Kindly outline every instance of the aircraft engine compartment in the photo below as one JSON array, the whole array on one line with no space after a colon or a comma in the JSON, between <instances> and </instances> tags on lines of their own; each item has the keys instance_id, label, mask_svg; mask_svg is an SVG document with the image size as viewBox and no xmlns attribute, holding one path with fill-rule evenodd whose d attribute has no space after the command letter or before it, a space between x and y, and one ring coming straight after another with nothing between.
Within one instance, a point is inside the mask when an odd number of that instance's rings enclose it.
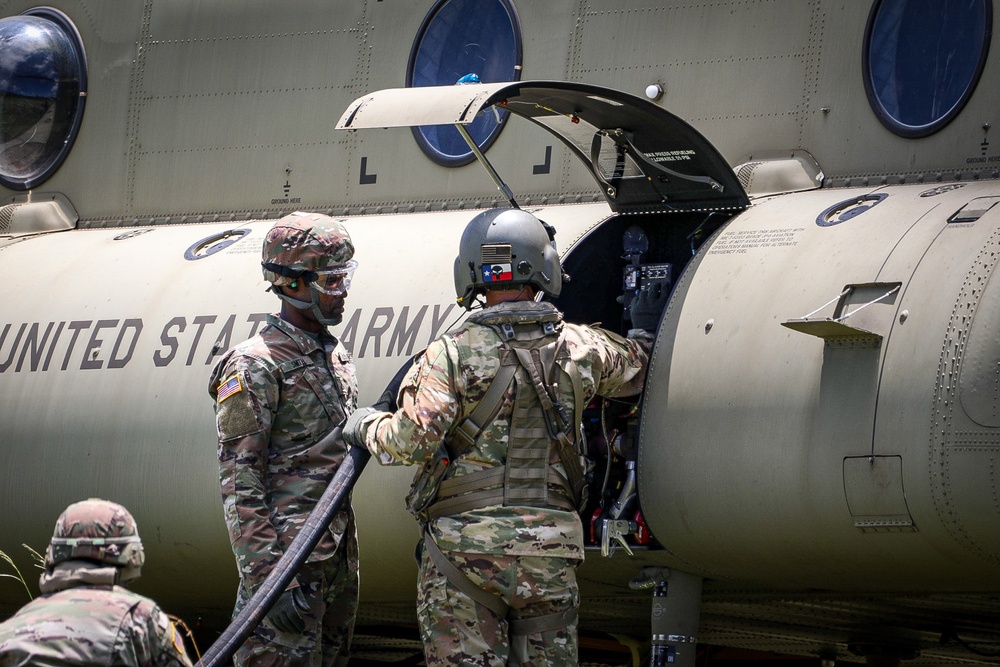
<instances>
[{"instance_id":1,"label":"aircraft engine compartment","mask_svg":"<svg viewBox=\"0 0 1000 667\"><path fill-rule=\"evenodd\" d=\"M564 272L570 277L556 303L572 323L595 324L625 336L632 327L627 308L639 292L657 284L669 292L700 246L730 218L729 212L686 212L660 215L615 215L596 226L572 247L563 261ZM592 466L588 472L589 501L582 515L588 548L610 555L617 549L656 549L659 545L644 519L638 494L636 467L641 400L640 396L610 399L596 398L583 412L583 432Z\"/></svg>"}]
</instances>

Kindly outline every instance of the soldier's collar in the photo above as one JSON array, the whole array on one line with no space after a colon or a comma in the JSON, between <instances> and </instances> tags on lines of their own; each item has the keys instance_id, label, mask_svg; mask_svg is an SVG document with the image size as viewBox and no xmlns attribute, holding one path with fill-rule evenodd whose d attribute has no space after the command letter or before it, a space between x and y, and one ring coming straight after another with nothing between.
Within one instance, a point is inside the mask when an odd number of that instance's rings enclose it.
<instances>
[{"instance_id":1,"label":"soldier's collar","mask_svg":"<svg viewBox=\"0 0 1000 667\"><path fill-rule=\"evenodd\" d=\"M40 576L39 583L40 592L46 594L79 586L114 586L117 580L118 568L112 566L80 560L70 560L58 564L46 571Z\"/></svg>"},{"instance_id":2,"label":"soldier's collar","mask_svg":"<svg viewBox=\"0 0 1000 667\"><path fill-rule=\"evenodd\" d=\"M324 350L323 342L329 339L335 344L337 339L331 335L325 327L319 332L315 334L305 331L274 315L268 315L268 323L279 329L295 342L303 353L307 354L315 350Z\"/></svg>"},{"instance_id":3,"label":"soldier's collar","mask_svg":"<svg viewBox=\"0 0 1000 667\"><path fill-rule=\"evenodd\" d=\"M483 325L508 324L524 324L552 322L561 322L563 318L562 313L552 304L548 302L520 301L512 301L495 305L469 315L468 321Z\"/></svg>"}]
</instances>

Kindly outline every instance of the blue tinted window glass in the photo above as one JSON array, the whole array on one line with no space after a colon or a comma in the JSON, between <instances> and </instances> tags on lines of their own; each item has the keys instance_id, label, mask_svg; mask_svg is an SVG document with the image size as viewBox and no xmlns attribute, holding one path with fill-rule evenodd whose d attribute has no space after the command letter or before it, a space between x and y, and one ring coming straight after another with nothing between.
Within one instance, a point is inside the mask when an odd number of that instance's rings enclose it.
<instances>
[{"instance_id":1,"label":"blue tinted window glass","mask_svg":"<svg viewBox=\"0 0 1000 667\"><path fill-rule=\"evenodd\" d=\"M992 5L990 0L886 0L875 3L869 18L866 48L865 83L873 109L885 125L898 134L911 137L926 136L944 127L961 109L971 95L981 73L989 47L992 21Z\"/></svg>"},{"instance_id":2,"label":"blue tinted window glass","mask_svg":"<svg viewBox=\"0 0 1000 667\"><path fill-rule=\"evenodd\" d=\"M423 86L452 85L467 75L474 75L483 83L513 81L518 79L521 52L519 28L513 8L506 0L442 0L429 12L414 43L410 58L407 85L415 87ZM453 126L425 126L415 129L414 133L425 152L438 163L452 166L468 163L474 158L471 151ZM490 109L465 128L483 150L497 137L508 114L504 110L496 114Z\"/></svg>"},{"instance_id":3,"label":"blue tinted window glass","mask_svg":"<svg viewBox=\"0 0 1000 667\"><path fill-rule=\"evenodd\" d=\"M57 169L70 149L81 119L84 105L81 95L87 89L83 48L75 29L63 15L46 7L28 13L37 15L23 15L0 20L0 183L14 189L28 189L36 186Z\"/></svg>"}]
</instances>

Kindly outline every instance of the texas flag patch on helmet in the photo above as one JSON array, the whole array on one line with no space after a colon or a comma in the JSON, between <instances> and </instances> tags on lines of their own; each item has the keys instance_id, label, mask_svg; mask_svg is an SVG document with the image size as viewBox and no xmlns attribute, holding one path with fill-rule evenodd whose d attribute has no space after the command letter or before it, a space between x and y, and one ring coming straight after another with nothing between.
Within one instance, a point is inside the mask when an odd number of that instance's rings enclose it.
<instances>
[{"instance_id":1,"label":"texas flag patch on helmet","mask_svg":"<svg viewBox=\"0 0 1000 667\"><path fill-rule=\"evenodd\" d=\"M510 262L501 264L484 264L482 267L483 282L509 281L513 279L512 271Z\"/></svg>"}]
</instances>

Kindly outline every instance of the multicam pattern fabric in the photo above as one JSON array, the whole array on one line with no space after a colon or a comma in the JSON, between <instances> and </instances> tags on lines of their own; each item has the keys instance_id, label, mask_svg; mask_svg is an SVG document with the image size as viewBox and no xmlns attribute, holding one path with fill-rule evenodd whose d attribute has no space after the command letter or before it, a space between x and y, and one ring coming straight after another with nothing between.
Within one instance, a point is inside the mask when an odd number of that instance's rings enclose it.
<instances>
[{"instance_id":1,"label":"multicam pattern fabric","mask_svg":"<svg viewBox=\"0 0 1000 667\"><path fill-rule=\"evenodd\" d=\"M304 564L297 577L309 609L301 614L306 628L301 634L293 635L281 632L272 627L266 617L234 656L236 664L258 667L285 667L291 665L300 665L312 667L328 667L348 664L350 648L359 595L359 579L355 559L354 566L347 560L347 549L340 549L335 556L326 560ZM234 616L242 610L251 598L249 591L240 585Z\"/></svg>"},{"instance_id":2,"label":"multicam pattern fabric","mask_svg":"<svg viewBox=\"0 0 1000 667\"><path fill-rule=\"evenodd\" d=\"M325 450L317 442L356 407L358 390L355 367L347 350L324 329L317 338L271 315L260 334L226 353L214 370L208 391L216 401L219 464L224 513L241 579L242 596L256 591L301 529L346 454L346 445L341 439ZM358 549L353 511L349 506L336 515L306 562L326 561L340 552L345 576L358 572ZM291 585L322 586L325 594L333 580L322 574L319 585L303 569ZM357 586L345 588L343 604L352 609L357 605ZM279 636L273 640L280 644L296 643ZM225 396L218 399L219 387L226 387Z\"/></svg>"},{"instance_id":3,"label":"multicam pattern fabric","mask_svg":"<svg viewBox=\"0 0 1000 667\"><path fill-rule=\"evenodd\" d=\"M225 518L241 576L254 592L302 527L346 453L346 444L338 442L334 448L322 452L315 445L327 431L339 423L356 407L358 387L355 368L347 349L326 333L321 346L317 338L270 314L262 333L227 352L213 371L209 392L215 399L218 387L236 376L242 388L216 404L220 473ZM308 561L328 559L336 550L343 535L354 536L353 512L349 509L338 513Z\"/></svg>"},{"instance_id":4,"label":"multicam pattern fabric","mask_svg":"<svg viewBox=\"0 0 1000 667\"><path fill-rule=\"evenodd\" d=\"M144 562L144 552L134 519L125 507L113 502L96 498L71 504L57 519L52 540L46 552L45 564L48 569L68 560L82 558L127 567L119 576L119 582L138 577L140 569Z\"/></svg>"},{"instance_id":5,"label":"multicam pattern fabric","mask_svg":"<svg viewBox=\"0 0 1000 667\"><path fill-rule=\"evenodd\" d=\"M326 215L311 213L295 212L279 220L266 235L262 250L263 262L281 266L296 273L327 270L342 265L353 257L354 246L343 224ZM293 283L294 277L281 275L264 267L263 271L264 279L278 286Z\"/></svg>"},{"instance_id":6,"label":"multicam pattern fabric","mask_svg":"<svg viewBox=\"0 0 1000 667\"><path fill-rule=\"evenodd\" d=\"M381 464L421 464L431 459L443 440L450 437L458 424L476 408L500 367L501 338L492 328L469 322L460 329L433 342L402 382L397 413L374 413L360 426L368 449ZM557 557L571 559L583 559L583 529L577 513L550 509L495 506L436 519L428 526L440 549L467 553ZM595 396L620 396L637 394L642 388L652 337L626 339L600 328L563 323L567 349L580 375L584 405ZM476 444L456 461L451 462L445 478L454 478L504 463L515 391L506 392L495 419L483 428ZM554 306L532 302L515 302L498 305L483 311L516 313L547 306L556 312ZM566 382L555 389L564 405L574 405L573 384Z\"/></svg>"},{"instance_id":7,"label":"multicam pattern fabric","mask_svg":"<svg viewBox=\"0 0 1000 667\"><path fill-rule=\"evenodd\" d=\"M418 602L418 615L427 665L569 665L577 663L577 631L575 623L528 635L513 635L508 624L511 619L545 617L580 606L574 568L583 558L583 528L578 513L552 509L492 506L434 519L428 525L429 533L446 558L475 586L498 597L510 606L504 619L471 598L439 571L425 546L421 557ZM468 321L462 328L433 342L403 380L396 414L376 412L363 420L359 429L369 450L381 464L422 464L428 461L484 397L501 366L502 341L493 328ZM642 388L652 338L643 332L640 339L627 340L598 328L560 322L553 336L562 332L571 362L561 365L563 382L552 387L561 404L571 407L577 399L585 406L595 395L618 396L637 394ZM446 480L504 464L516 392L512 386L501 399L496 416L482 429L475 444L447 468ZM516 301L486 308L482 313L521 320L528 311L559 313L552 305ZM565 377L569 367L579 374L580 396L574 396L574 384ZM563 473L557 457L552 464Z\"/></svg>"},{"instance_id":8,"label":"multicam pattern fabric","mask_svg":"<svg viewBox=\"0 0 1000 667\"><path fill-rule=\"evenodd\" d=\"M509 665L578 665L576 623L542 632L509 638L509 619L529 619L578 607L580 599L575 574L577 561L547 557L485 556L453 553L448 557L471 581L485 591L505 601L511 606L505 619L481 605L471 605L436 567L427 553L422 553L418 589L417 612L428 667L447 665L502 667Z\"/></svg>"},{"instance_id":9,"label":"multicam pattern fabric","mask_svg":"<svg viewBox=\"0 0 1000 667\"><path fill-rule=\"evenodd\" d=\"M145 667L150 666L188 667L192 664L185 651L184 644L177 629L167 616L152 600L115 585L83 585L78 582L83 578L63 567L77 564L76 574L84 573L91 579L97 577L93 565L72 561L61 566L62 579L66 587L33 600L0 627L0 667L111 666ZM113 577L114 568L101 568Z\"/></svg>"}]
</instances>

